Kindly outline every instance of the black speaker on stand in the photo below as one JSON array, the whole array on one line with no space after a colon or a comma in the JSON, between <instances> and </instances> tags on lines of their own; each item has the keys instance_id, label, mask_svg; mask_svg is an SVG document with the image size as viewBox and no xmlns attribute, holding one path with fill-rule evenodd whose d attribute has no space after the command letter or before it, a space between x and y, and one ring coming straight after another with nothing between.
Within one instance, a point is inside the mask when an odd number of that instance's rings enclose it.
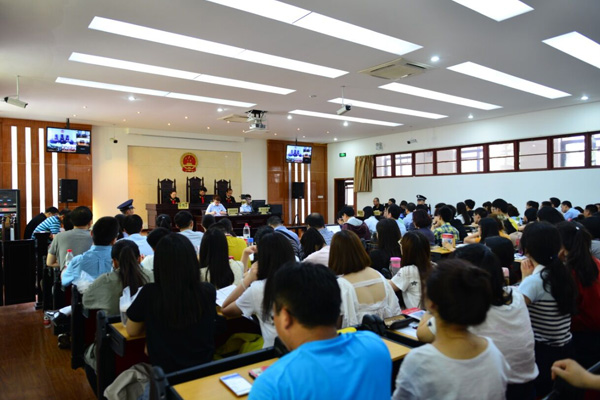
<instances>
[{"instance_id":1,"label":"black speaker on stand","mask_svg":"<svg viewBox=\"0 0 600 400\"><path fill-rule=\"evenodd\" d=\"M303 182L293 182L292 185L292 198L295 199L304 199L305 195L305 183Z\"/></svg>"},{"instance_id":2,"label":"black speaker on stand","mask_svg":"<svg viewBox=\"0 0 600 400\"><path fill-rule=\"evenodd\" d=\"M67 203L67 209L68 207L68 203L77 203L78 199L78 180L74 179L59 179L59 202L63 203Z\"/></svg>"}]
</instances>

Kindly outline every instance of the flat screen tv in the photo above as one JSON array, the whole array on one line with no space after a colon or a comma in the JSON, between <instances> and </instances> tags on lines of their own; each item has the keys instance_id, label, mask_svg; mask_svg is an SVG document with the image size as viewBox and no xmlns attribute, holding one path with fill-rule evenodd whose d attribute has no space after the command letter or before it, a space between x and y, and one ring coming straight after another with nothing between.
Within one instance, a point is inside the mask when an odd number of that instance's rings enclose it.
<instances>
[{"instance_id":1,"label":"flat screen tv","mask_svg":"<svg viewBox=\"0 0 600 400\"><path fill-rule=\"evenodd\" d=\"M291 163L299 163L310 164L312 157L312 146L303 146L287 145L286 154L286 162Z\"/></svg>"},{"instance_id":2,"label":"flat screen tv","mask_svg":"<svg viewBox=\"0 0 600 400\"><path fill-rule=\"evenodd\" d=\"M51 127L47 127L46 144L46 150L49 152L83 154L90 154L91 131L85 130L81 130Z\"/></svg>"}]
</instances>

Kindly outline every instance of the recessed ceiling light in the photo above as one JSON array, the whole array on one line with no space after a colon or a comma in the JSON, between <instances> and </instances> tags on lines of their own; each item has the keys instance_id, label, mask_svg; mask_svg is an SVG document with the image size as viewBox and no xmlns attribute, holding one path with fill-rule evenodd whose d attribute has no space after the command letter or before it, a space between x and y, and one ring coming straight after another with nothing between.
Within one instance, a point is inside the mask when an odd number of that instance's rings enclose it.
<instances>
[{"instance_id":1,"label":"recessed ceiling light","mask_svg":"<svg viewBox=\"0 0 600 400\"><path fill-rule=\"evenodd\" d=\"M170 123L166 124L169 126L172 124Z\"/></svg>"},{"instance_id":2,"label":"recessed ceiling light","mask_svg":"<svg viewBox=\"0 0 600 400\"><path fill-rule=\"evenodd\" d=\"M430 59L431 62L438 62L440 60L439 56L432 56Z\"/></svg>"},{"instance_id":3,"label":"recessed ceiling light","mask_svg":"<svg viewBox=\"0 0 600 400\"><path fill-rule=\"evenodd\" d=\"M128 99L130 101L134 101L137 99L133 96L129 96Z\"/></svg>"},{"instance_id":4,"label":"recessed ceiling light","mask_svg":"<svg viewBox=\"0 0 600 400\"><path fill-rule=\"evenodd\" d=\"M543 42L559 50L598 68L600 68L600 44L575 31L542 41Z\"/></svg>"},{"instance_id":5,"label":"recessed ceiling light","mask_svg":"<svg viewBox=\"0 0 600 400\"><path fill-rule=\"evenodd\" d=\"M76 117L78 115L74 114L73 113L73 117Z\"/></svg>"},{"instance_id":6,"label":"recessed ceiling light","mask_svg":"<svg viewBox=\"0 0 600 400\"><path fill-rule=\"evenodd\" d=\"M274 132L274 136L277 136L279 134L275 133Z\"/></svg>"},{"instance_id":7,"label":"recessed ceiling light","mask_svg":"<svg viewBox=\"0 0 600 400\"><path fill-rule=\"evenodd\" d=\"M306 138L306 136L301 136L304 138Z\"/></svg>"},{"instance_id":8,"label":"recessed ceiling light","mask_svg":"<svg viewBox=\"0 0 600 400\"><path fill-rule=\"evenodd\" d=\"M300 128L297 128L297 131L300 131Z\"/></svg>"},{"instance_id":9,"label":"recessed ceiling light","mask_svg":"<svg viewBox=\"0 0 600 400\"><path fill-rule=\"evenodd\" d=\"M227 121L227 124L231 123L229 122L231 121Z\"/></svg>"},{"instance_id":10,"label":"recessed ceiling light","mask_svg":"<svg viewBox=\"0 0 600 400\"><path fill-rule=\"evenodd\" d=\"M348 121L344 121L343 124L343 126L347 127L349 125Z\"/></svg>"},{"instance_id":11,"label":"recessed ceiling light","mask_svg":"<svg viewBox=\"0 0 600 400\"><path fill-rule=\"evenodd\" d=\"M445 118L448 116L439 114L425 112L403 108L396 107L361 101L357 100L349 99L336 98L328 101L337 104L347 104L352 105L352 107L364 108L381 111L394 113L415 116L425 118L434 119L438 119Z\"/></svg>"},{"instance_id":12,"label":"recessed ceiling light","mask_svg":"<svg viewBox=\"0 0 600 400\"><path fill-rule=\"evenodd\" d=\"M402 55L421 48L422 46L342 21L298 7L274 0L259 0L250 2L246 0L208 0L208 1L289 24L326 35L398 55Z\"/></svg>"},{"instance_id":13,"label":"recessed ceiling light","mask_svg":"<svg viewBox=\"0 0 600 400\"><path fill-rule=\"evenodd\" d=\"M211 129L210 126L207 126L207 130L210 130Z\"/></svg>"},{"instance_id":14,"label":"recessed ceiling light","mask_svg":"<svg viewBox=\"0 0 600 400\"><path fill-rule=\"evenodd\" d=\"M583 95L580 99L584 101L588 100L590 98L586 95Z\"/></svg>"},{"instance_id":15,"label":"recessed ceiling light","mask_svg":"<svg viewBox=\"0 0 600 400\"><path fill-rule=\"evenodd\" d=\"M468 117L469 119L473 119L474 118L472 114L469 114Z\"/></svg>"},{"instance_id":16,"label":"recessed ceiling light","mask_svg":"<svg viewBox=\"0 0 600 400\"><path fill-rule=\"evenodd\" d=\"M553 99L570 96L570 94L508 74L471 62L467 62L455 65L447 68L450 70L511 88L547 98Z\"/></svg>"},{"instance_id":17,"label":"recessed ceiling light","mask_svg":"<svg viewBox=\"0 0 600 400\"><path fill-rule=\"evenodd\" d=\"M218 108L217 111L219 112L223 112L223 108Z\"/></svg>"},{"instance_id":18,"label":"recessed ceiling light","mask_svg":"<svg viewBox=\"0 0 600 400\"><path fill-rule=\"evenodd\" d=\"M393 91L405 94L426 98L469 107L486 110L491 110L503 107L497 105L491 104L456 96L408 85L394 82L379 87L379 88Z\"/></svg>"},{"instance_id":19,"label":"recessed ceiling light","mask_svg":"<svg viewBox=\"0 0 600 400\"><path fill-rule=\"evenodd\" d=\"M211 54L238 59L290 70L332 78L336 78L349 72L309 63L263 53L183 35L124 22L95 16L88 27L92 29L139 39Z\"/></svg>"},{"instance_id":20,"label":"recessed ceiling light","mask_svg":"<svg viewBox=\"0 0 600 400\"><path fill-rule=\"evenodd\" d=\"M331 132L327 131L325 132L328 134Z\"/></svg>"},{"instance_id":21,"label":"recessed ceiling light","mask_svg":"<svg viewBox=\"0 0 600 400\"><path fill-rule=\"evenodd\" d=\"M137 111L137 114L141 114L141 112L139 111Z\"/></svg>"},{"instance_id":22,"label":"recessed ceiling light","mask_svg":"<svg viewBox=\"0 0 600 400\"><path fill-rule=\"evenodd\" d=\"M289 113L294 114L307 116L314 117L346 121L369 124L385 126L390 126L394 127L403 125L404 124L382 121L362 118L342 116L334 114L330 114L310 111L302 110L294 110Z\"/></svg>"},{"instance_id":23,"label":"recessed ceiling light","mask_svg":"<svg viewBox=\"0 0 600 400\"><path fill-rule=\"evenodd\" d=\"M533 8L522 2L517 0L452 0L483 15L499 22L533 10Z\"/></svg>"},{"instance_id":24,"label":"recessed ceiling light","mask_svg":"<svg viewBox=\"0 0 600 400\"><path fill-rule=\"evenodd\" d=\"M188 117L189 116L184 116L184 120L185 118L187 121Z\"/></svg>"},{"instance_id":25,"label":"recessed ceiling light","mask_svg":"<svg viewBox=\"0 0 600 400\"><path fill-rule=\"evenodd\" d=\"M292 115L287 115L287 119L290 120L293 118Z\"/></svg>"},{"instance_id":26,"label":"recessed ceiling light","mask_svg":"<svg viewBox=\"0 0 600 400\"><path fill-rule=\"evenodd\" d=\"M126 119L123 119L123 122L126 122Z\"/></svg>"},{"instance_id":27,"label":"recessed ceiling light","mask_svg":"<svg viewBox=\"0 0 600 400\"><path fill-rule=\"evenodd\" d=\"M339 139L335 138L334 137L334 141L337 141Z\"/></svg>"},{"instance_id":28,"label":"recessed ceiling light","mask_svg":"<svg viewBox=\"0 0 600 400\"><path fill-rule=\"evenodd\" d=\"M84 105L83 108L86 109L87 109L87 106Z\"/></svg>"}]
</instances>

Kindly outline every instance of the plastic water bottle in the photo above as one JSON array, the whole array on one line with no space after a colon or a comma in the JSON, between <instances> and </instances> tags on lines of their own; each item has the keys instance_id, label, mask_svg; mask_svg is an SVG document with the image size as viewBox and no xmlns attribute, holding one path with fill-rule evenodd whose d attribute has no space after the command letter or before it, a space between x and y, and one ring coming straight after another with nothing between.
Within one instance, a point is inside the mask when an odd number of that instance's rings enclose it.
<instances>
[{"instance_id":1,"label":"plastic water bottle","mask_svg":"<svg viewBox=\"0 0 600 400\"><path fill-rule=\"evenodd\" d=\"M245 225L243 229L243 238L247 241L250 237L251 232L250 227L248 223L245 223Z\"/></svg>"},{"instance_id":2,"label":"plastic water bottle","mask_svg":"<svg viewBox=\"0 0 600 400\"><path fill-rule=\"evenodd\" d=\"M67 252L65 259L65 261L63 269L68 267L68 266L74 257L72 250L73 249L68 249Z\"/></svg>"}]
</instances>

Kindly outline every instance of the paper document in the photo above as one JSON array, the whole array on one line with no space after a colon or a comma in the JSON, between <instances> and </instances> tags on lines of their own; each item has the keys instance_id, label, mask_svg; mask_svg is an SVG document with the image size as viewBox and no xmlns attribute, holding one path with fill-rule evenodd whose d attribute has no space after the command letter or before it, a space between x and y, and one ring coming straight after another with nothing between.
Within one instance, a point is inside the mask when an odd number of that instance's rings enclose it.
<instances>
[{"instance_id":1,"label":"paper document","mask_svg":"<svg viewBox=\"0 0 600 400\"><path fill-rule=\"evenodd\" d=\"M222 307L224 302L237 286L234 284L231 285L218 290L217 289L216 296L216 304L220 307Z\"/></svg>"}]
</instances>

